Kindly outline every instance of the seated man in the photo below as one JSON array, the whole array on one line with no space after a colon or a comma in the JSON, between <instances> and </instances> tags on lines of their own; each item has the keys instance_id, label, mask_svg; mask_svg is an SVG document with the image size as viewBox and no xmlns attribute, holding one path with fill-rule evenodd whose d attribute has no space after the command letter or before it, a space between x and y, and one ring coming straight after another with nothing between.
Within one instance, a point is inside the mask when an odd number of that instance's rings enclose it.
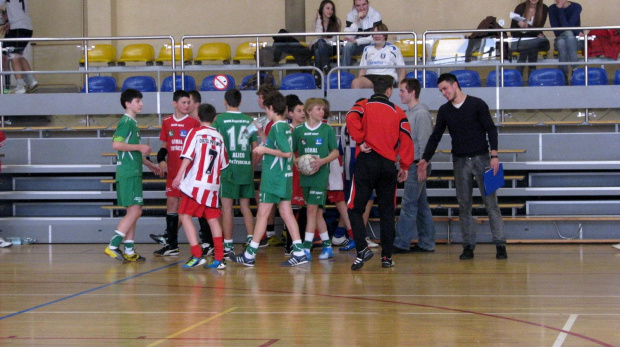
<instances>
[{"instance_id":1,"label":"seated man","mask_svg":"<svg viewBox=\"0 0 620 347\"><path fill-rule=\"evenodd\" d=\"M347 14L345 31L350 32L366 32L371 31L374 26L380 24L382 20L381 14L373 8L369 6L369 0L353 0L353 9ZM347 41L346 45L342 48L341 66L350 66L352 61L352 56L361 54L365 47L372 43L372 37L365 35L359 35L355 36L346 36L344 40Z\"/></svg>"}]
</instances>

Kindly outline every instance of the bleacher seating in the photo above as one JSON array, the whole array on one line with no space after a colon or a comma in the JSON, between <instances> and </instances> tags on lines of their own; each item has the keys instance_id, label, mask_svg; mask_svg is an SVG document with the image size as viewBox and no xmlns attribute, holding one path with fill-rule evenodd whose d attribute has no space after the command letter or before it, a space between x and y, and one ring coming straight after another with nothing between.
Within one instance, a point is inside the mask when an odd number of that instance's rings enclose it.
<instances>
[{"instance_id":1,"label":"bleacher seating","mask_svg":"<svg viewBox=\"0 0 620 347\"><path fill-rule=\"evenodd\" d=\"M282 82L280 88L282 90L292 90L315 89L316 85L313 75L308 73L293 73L283 77Z\"/></svg>"},{"instance_id":2,"label":"bleacher seating","mask_svg":"<svg viewBox=\"0 0 620 347\"><path fill-rule=\"evenodd\" d=\"M618 70L617 70L614 76L614 85L620 85L620 69Z\"/></svg>"},{"instance_id":3,"label":"bleacher seating","mask_svg":"<svg viewBox=\"0 0 620 347\"><path fill-rule=\"evenodd\" d=\"M251 74L246 76L242 79L241 88L242 89L255 90L257 86L250 86L248 85L250 81L256 77L256 74ZM269 81L272 83L271 84L275 85L275 80L266 74L265 73L261 73L261 83L263 83L263 81Z\"/></svg>"},{"instance_id":4,"label":"bleacher seating","mask_svg":"<svg viewBox=\"0 0 620 347\"><path fill-rule=\"evenodd\" d=\"M450 72L455 75L458 81L461 88L474 87L481 87L481 82L480 77L478 72L474 70L455 70Z\"/></svg>"},{"instance_id":5,"label":"bleacher seating","mask_svg":"<svg viewBox=\"0 0 620 347\"><path fill-rule=\"evenodd\" d=\"M504 87L523 87L523 79L521 74L518 70L514 69L504 69ZM495 69L488 74L486 85L488 87L495 87L501 84L497 77L497 73Z\"/></svg>"},{"instance_id":6,"label":"bleacher seating","mask_svg":"<svg viewBox=\"0 0 620 347\"><path fill-rule=\"evenodd\" d=\"M158 57L156 59L156 64L161 65L165 62L172 62L172 50L170 45L165 45L161 47ZM193 51L190 45L184 45L183 50L184 60L186 64L190 64L193 60ZM176 63L180 63L181 57L181 51L180 44L176 44L174 49L175 59Z\"/></svg>"},{"instance_id":7,"label":"bleacher seating","mask_svg":"<svg viewBox=\"0 0 620 347\"><path fill-rule=\"evenodd\" d=\"M114 66L116 63L116 50L114 46L109 44L97 44L92 46L88 46L87 49L88 63L106 63L110 66ZM80 66L82 66L86 63L83 56L79 61Z\"/></svg>"},{"instance_id":8,"label":"bleacher seating","mask_svg":"<svg viewBox=\"0 0 620 347\"><path fill-rule=\"evenodd\" d=\"M588 85L608 85L608 78L605 69L596 67L588 67ZM570 84L575 86L580 85L585 85L585 68L578 68L572 73Z\"/></svg>"},{"instance_id":9,"label":"bleacher seating","mask_svg":"<svg viewBox=\"0 0 620 347\"><path fill-rule=\"evenodd\" d=\"M238 63L242 60L255 60L256 42L243 42L237 47L235 55L232 60L236 63ZM260 42L261 46L267 43L265 42Z\"/></svg>"},{"instance_id":10,"label":"bleacher seating","mask_svg":"<svg viewBox=\"0 0 620 347\"><path fill-rule=\"evenodd\" d=\"M124 80L123 84L121 88L121 92L127 89L135 89L141 92L157 92L157 86L156 82L154 78L150 76L130 76Z\"/></svg>"},{"instance_id":11,"label":"bleacher seating","mask_svg":"<svg viewBox=\"0 0 620 347\"><path fill-rule=\"evenodd\" d=\"M200 91L218 91L234 89L236 87L234 78L229 75L225 75L219 74L221 75L211 75L204 78L202 82L200 87Z\"/></svg>"},{"instance_id":12,"label":"bleacher seating","mask_svg":"<svg viewBox=\"0 0 620 347\"><path fill-rule=\"evenodd\" d=\"M426 77L425 82L425 84L424 84L426 88L436 88L438 79L437 73L434 73L436 72L427 69L424 75ZM405 78L415 78L419 80L421 84L423 79L422 70L418 70L416 75L413 71L406 74Z\"/></svg>"},{"instance_id":13,"label":"bleacher seating","mask_svg":"<svg viewBox=\"0 0 620 347\"><path fill-rule=\"evenodd\" d=\"M565 86L565 77L563 73L560 69L554 68L540 68L542 69L537 69L530 72L528 86Z\"/></svg>"},{"instance_id":14,"label":"bleacher seating","mask_svg":"<svg viewBox=\"0 0 620 347\"><path fill-rule=\"evenodd\" d=\"M351 84L353 80L355 77L355 75L349 72L343 71L339 71L340 77L340 88L343 89L349 89L351 88ZM329 77L329 85L330 89L338 89L338 73L332 73Z\"/></svg>"},{"instance_id":15,"label":"bleacher seating","mask_svg":"<svg viewBox=\"0 0 620 347\"><path fill-rule=\"evenodd\" d=\"M144 62L147 66L154 64L155 57L153 45L142 43L140 44L132 44L125 46L121 54L121 57L117 60L118 65L124 66L128 62Z\"/></svg>"},{"instance_id":16,"label":"bleacher seating","mask_svg":"<svg viewBox=\"0 0 620 347\"><path fill-rule=\"evenodd\" d=\"M175 79L176 85L176 89L173 88L173 83L172 76L167 77L162 81L161 90L163 92L171 92L182 89L186 91L196 90L196 85L195 81L193 77L185 73L184 84L184 88L182 88L182 83L181 74L177 74Z\"/></svg>"},{"instance_id":17,"label":"bleacher seating","mask_svg":"<svg viewBox=\"0 0 620 347\"><path fill-rule=\"evenodd\" d=\"M92 76L88 78L88 93L109 93L117 91L117 86L116 81L113 77L109 76ZM85 92L86 88L86 84L84 84L81 91Z\"/></svg>"},{"instance_id":18,"label":"bleacher seating","mask_svg":"<svg viewBox=\"0 0 620 347\"><path fill-rule=\"evenodd\" d=\"M194 64L199 65L204 61L221 61L225 64L230 64L231 56L231 49L229 44L222 42L215 42L213 43L207 43L200 46L197 54L194 60Z\"/></svg>"}]
</instances>

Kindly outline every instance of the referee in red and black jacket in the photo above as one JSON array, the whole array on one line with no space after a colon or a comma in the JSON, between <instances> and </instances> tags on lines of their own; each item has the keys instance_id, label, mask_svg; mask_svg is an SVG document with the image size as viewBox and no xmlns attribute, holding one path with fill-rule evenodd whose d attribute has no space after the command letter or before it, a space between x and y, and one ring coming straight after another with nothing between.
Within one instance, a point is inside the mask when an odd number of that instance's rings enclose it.
<instances>
[{"instance_id":1,"label":"referee in red and black jacket","mask_svg":"<svg viewBox=\"0 0 620 347\"><path fill-rule=\"evenodd\" d=\"M388 100L392 94L394 79L390 76L382 76L374 82L374 94L371 98L358 101L347 114L346 123L349 134L357 144L351 196L348 202L349 216L354 234L357 256L350 269L357 270L363 267L364 262L372 258L374 254L367 246L365 238L365 227L362 216L374 188L379 206L382 254L382 266L388 268L394 265L391 258L395 233L395 210L397 182L406 181L408 170L414 159L414 150L410 132L410 125L403 110ZM397 171L396 164L400 157L400 167Z\"/></svg>"}]
</instances>

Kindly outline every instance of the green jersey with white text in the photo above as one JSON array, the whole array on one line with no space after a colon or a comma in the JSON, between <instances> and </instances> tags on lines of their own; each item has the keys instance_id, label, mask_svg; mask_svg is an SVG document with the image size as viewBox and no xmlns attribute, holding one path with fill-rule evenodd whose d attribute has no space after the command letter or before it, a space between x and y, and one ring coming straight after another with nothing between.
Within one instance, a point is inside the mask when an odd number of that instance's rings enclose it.
<instances>
[{"instance_id":1,"label":"green jersey with white text","mask_svg":"<svg viewBox=\"0 0 620 347\"><path fill-rule=\"evenodd\" d=\"M337 149L337 142L334 129L329 125L321 122L319 125L312 129L305 123L300 124L294 129L293 136L293 151L298 153L298 157L306 154L315 155L321 158L325 158L335 149ZM329 165L324 165L314 174L309 176L305 175L300 175L300 187L310 187L318 189L326 189L329 177Z\"/></svg>"},{"instance_id":2,"label":"green jersey with white text","mask_svg":"<svg viewBox=\"0 0 620 347\"><path fill-rule=\"evenodd\" d=\"M118 151L117 165L116 170L116 180L125 179L131 177L142 176L142 153L139 151ZM141 139L139 130L136 119L133 118L125 114L121 119L113 136L113 142L123 142L129 144L140 144Z\"/></svg>"},{"instance_id":3,"label":"green jersey with white text","mask_svg":"<svg viewBox=\"0 0 620 347\"><path fill-rule=\"evenodd\" d=\"M290 200L292 196L292 181L293 177L292 170L292 158L285 158L276 156L266 153L263 157L260 191L278 196L286 200ZM290 125L285 121L276 121L270 129L265 146L272 149L276 149L289 154L292 150L292 130Z\"/></svg>"},{"instance_id":4,"label":"green jersey with white text","mask_svg":"<svg viewBox=\"0 0 620 347\"><path fill-rule=\"evenodd\" d=\"M242 135L243 131L251 124L253 118L240 112L235 112L229 111L218 115L212 125L223 136L226 147L229 160L229 167L221 172L222 178L239 185L253 184L254 174L251 155L252 151L251 143L257 141L257 137L256 133L252 134L250 138L244 138Z\"/></svg>"}]
</instances>

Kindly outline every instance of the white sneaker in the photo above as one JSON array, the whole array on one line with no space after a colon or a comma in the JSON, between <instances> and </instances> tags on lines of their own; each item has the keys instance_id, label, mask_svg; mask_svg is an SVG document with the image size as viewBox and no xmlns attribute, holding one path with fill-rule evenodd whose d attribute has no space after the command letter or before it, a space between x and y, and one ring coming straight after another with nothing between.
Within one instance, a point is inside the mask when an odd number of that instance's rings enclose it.
<instances>
[{"instance_id":1,"label":"white sneaker","mask_svg":"<svg viewBox=\"0 0 620 347\"><path fill-rule=\"evenodd\" d=\"M620 250L620 243L619 244L615 244L611 246L613 247Z\"/></svg>"},{"instance_id":2,"label":"white sneaker","mask_svg":"<svg viewBox=\"0 0 620 347\"><path fill-rule=\"evenodd\" d=\"M9 247L13 245L11 242L6 241L2 238L0 236L0 248L4 248Z\"/></svg>"},{"instance_id":3,"label":"white sneaker","mask_svg":"<svg viewBox=\"0 0 620 347\"><path fill-rule=\"evenodd\" d=\"M17 87L11 91L11 94L25 94L26 92L26 88L23 86L19 86Z\"/></svg>"},{"instance_id":4,"label":"white sneaker","mask_svg":"<svg viewBox=\"0 0 620 347\"><path fill-rule=\"evenodd\" d=\"M341 237L332 237L332 245L337 246L339 246L343 244L347 239L346 235Z\"/></svg>"},{"instance_id":5,"label":"white sneaker","mask_svg":"<svg viewBox=\"0 0 620 347\"><path fill-rule=\"evenodd\" d=\"M366 237L366 240L369 248L378 248L379 246L380 245L372 241L371 240L369 237Z\"/></svg>"},{"instance_id":6,"label":"white sneaker","mask_svg":"<svg viewBox=\"0 0 620 347\"><path fill-rule=\"evenodd\" d=\"M39 84L38 83L36 80L33 80L32 82L28 84L27 92L30 93L35 92L38 87Z\"/></svg>"}]
</instances>

